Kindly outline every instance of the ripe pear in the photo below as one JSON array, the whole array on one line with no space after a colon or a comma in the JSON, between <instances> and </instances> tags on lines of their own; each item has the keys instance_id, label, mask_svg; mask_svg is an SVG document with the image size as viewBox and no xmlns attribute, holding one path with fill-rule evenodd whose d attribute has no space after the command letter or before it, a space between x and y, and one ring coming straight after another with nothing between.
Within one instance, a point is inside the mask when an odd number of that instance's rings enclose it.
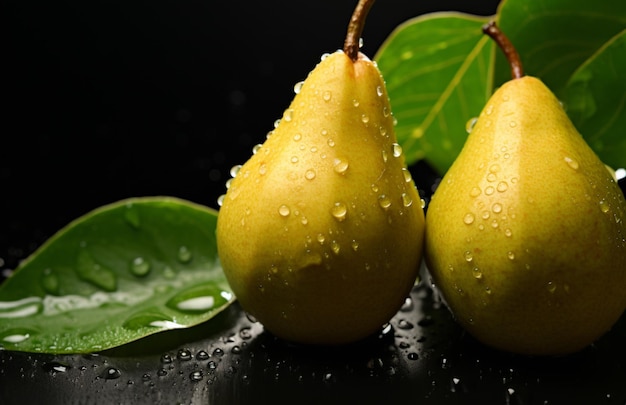
<instances>
[{"instance_id":1,"label":"ripe pear","mask_svg":"<svg viewBox=\"0 0 626 405\"><path fill-rule=\"evenodd\" d=\"M462 150L443 178L427 208L425 246L425 259L434 283L459 323L472 335L487 345L506 351L528 355L562 355L578 351L595 341L612 327L626 307L626 202L613 177L573 125L556 96L537 77L519 75L501 86L491 97L477 119Z\"/></svg>"},{"instance_id":2,"label":"ripe pear","mask_svg":"<svg viewBox=\"0 0 626 405\"><path fill-rule=\"evenodd\" d=\"M241 306L275 335L293 342L321 344L341 344L359 340L375 332L398 311L415 282L422 256L424 214L420 197L408 170L394 131L394 122L383 78L375 63L359 52L356 61L340 50L324 57L297 89L295 97L267 139L238 171L230 183L219 211L217 227L218 252L226 276Z\"/></svg>"}]
</instances>

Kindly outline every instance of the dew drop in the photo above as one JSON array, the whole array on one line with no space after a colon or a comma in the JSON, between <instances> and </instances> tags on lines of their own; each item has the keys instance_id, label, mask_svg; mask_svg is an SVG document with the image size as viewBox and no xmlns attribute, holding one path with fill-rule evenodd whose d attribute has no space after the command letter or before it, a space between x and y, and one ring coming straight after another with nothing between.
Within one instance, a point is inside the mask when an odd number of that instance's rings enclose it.
<instances>
[{"instance_id":1,"label":"dew drop","mask_svg":"<svg viewBox=\"0 0 626 405\"><path fill-rule=\"evenodd\" d=\"M487 178L488 183L489 182L494 182L497 178L497 177L495 173L489 173L486 178Z\"/></svg>"},{"instance_id":2,"label":"dew drop","mask_svg":"<svg viewBox=\"0 0 626 405\"><path fill-rule=\"evenodd\" d=\"M304 83L304 81L299 81L301 82L297 82L294 86L294 92L295 94L299 94L301 90Z\"/></svg>"},{"instance_id":3,"label":"dew drop","mask_svg":"<svg viewBox=\"0 0 626 405\"><path fill-rule=\"evenodd\" d=\"M293 138L294 142L295 140L296 142L301 140L302 136L300 133L296 133Z\"/></svg>"},{"instance_id":4,"label":"dew drop","mask_svg":"<svg viewBox=\"0 0 626 405\"><path fill-rule=\"evenodd\" d=\"M293 115L293 109L286 109L283 114L283 119L287 122L288 122L292 121Z\"/></svg>"},{"instance_id":5,"label":"dew drop","mask_svg":"<svg viewBox=\"0 0 626 405\"><path fill-rule=\"evenodd\" d=\"M503 181L502 181L498 183L497 188L496 188L498 192L503 192L507 190L508 188L508 186L507 182Z\"/></svg>"},{"instance_id":6,"label":"dew drop","mask_svg":"<svg viewBox=\"0 0 626 405\"><path fill-rule=\"evenodd\" d=\"M362 114L361 119L361 121L365 124L367 124L369 121L370 120L368 115L364 114Z\"/></svg>"},{"instance_id":7,"label":"dew drop","mask_svg":"<svg viewBox=\"0 0 626 405\"><path fill-rule=\"evenodd\" d=\"M332 96L332 95L331 91L328 90L323 92L323 97L322 95L323 100L327 102L331 100Z\"/></svg>"},{"instance_id":8,"label":"dew drop","mask_svg":"<svg viewBox=\"0 0 626 405\"><path fill-rule=\"evenodd\" d=\"M319 244L322 245L323 245L325 241L325 237L322 233L318 234L316 238Z\"/></svg>"},{"instance_id":9,"label":"dew drop","mask_svg":"<svg viewBox=\"0 0 626 405\"><path fill-rule=\"evenodd\" d=\"M384 92L382 86L377 86L376 90L376 94L380 97L383 96Z\"/></svg>"},{"instance_id":10,"label":"dew drop","mask_svg":"<svg viewBox=\"0 0 626 405\"><path fill-rule=\"evenodd\" d=\"M305 178L308 180L313 180L316 176L316 172L312 169L310 169L305 172Z\"/></svg>"},{"instance_id":11,"label":"dew drop","mask_svg":"<svg viewBox=\"0 0 626 405\"><path fill-rule=\"evenodd\" d=\"M259 174L261 175L265 175L267 171L267 168L265 163L262 163L259 167Z\"/></svg>"},{"instance_id":12,"label":"dew drop","mask_svg":"<svg viewBox=\"0 0 626 405\"><path fill-rule=\"evenodd\" d=\"M550 293L554 293L555 292L557 287L555 283L551 281L550 280L547 284L547 289Z\"/></svg>"},{"instance_id":13,"label":"dew drop","mask_svg":"<svg viewBox=\"0 0 626 405\"><path fill-rule=\"evenodd\" d=\"M405 207L409 207L412 205L413 201L410 195L406 193L402 193L402 196L401 194L403 204Z\"/></svg>"},{"instance_id":14,"label":"dew drop","mask_svg":"<svg viewBox=\"0 0 626 405\"><path fill-rule=\"evenodd\" d=\"M511 229L507 228L504 232L506 237L510 237L512 236L512 232Z\"/></svg>"},{"instance_id":15,"label":"dew drop","mask_svg":"<svg viewBox=\"0 0 626 405\"><path fill-rule=\"evenodd\" d=\"M500 171L500 166L498 164L494 164L490 166L489 171L492 173L498 173L496 172Z\"/></svg>"},{"instance_id":16,"label":"dew drop","mask_svg":"<svg viewBox=\"0 0 626 405\"><path fill-rule=\"evenodd\" d=\"M517 123L515 121L511 121L509 124L510 127L513 128L517 126Z\"/></svg>"},{"instance_id":17,"label":"dew drop","mask_svg":"<svg viewBox=\"0 0 626 405\"><path fill-rule=\"evenodd\" d=\"M386 210L391 206L391 202L390 198L385 195L386 194L381 194L378 198L378 202L381 208L385 209Z\"/></svg>"},{"instance_id":18,"label":"dew drop","mask_svg":"<svg viewBox=\"0 0 626 405\"><path fill-rule=\"evenodd\" d=\"M412 181L412 176L409 170L408 169L403 167L402 169L402 173L404 177L405 182L409 183L410 182Z\"/></svg>"},{"instance_id":19,"label":"dew drop","mask_svg":"<svg viewBox=\"0 0 626 405\"><path fill-rule=\"evenodd\" d=\"M257 154L260 149L261 149L263 145L261 144L257 144L253 147L252 152L253 154Z\"/></svg>"},{"instance_id":20,"label":"dew drop","mask_svg":"<svg viewBox=\"0 0 626 405\"><path fill-rule=\"evenodd\" d=\"M388 160L388 156L387 151L383 150L381 151L382 155L383 161L384 162L386 163Z\"/></svg>"},{"instance_id":21,"label":"dew drop","mask_svg":"<svg viewBox=\"0 0 626 405\"><path fill-rule=\"evenodd\" d=\"M189 378L191 381L196 382L200 381L203 379L203 375L202 371L198 370L197 370L190 373Z\"/></svg>"},{"instance_id":22,"label":"dew drop","mask_svg":"<svg viewBox=\"0 0 626 405\"><path fill-rule=\"evenodd\" d=\"M402 156L402 148L398 143L394 143L393 142L392 147L393 156L397 158L398 157Z\"/></svg>"},{"instance_id":23,"label":"dew drop","mask_svg":"<svg viewBox=\"0 0 626 405\"><path fill-rule=\"evenodd\" d=\"M339 243L334 240L331 243L331 250L332 250L334 254L338 255L340 252L340 247Z\"/></svg>"},{"instance_id":24,"label":"dew drop","mask_svg":"<svg viewBox=\"0 0 626 405\"><path fill-rule=\"evenodd\" d=\"M426 206L426 201L424 199L420 199L420 205L423 210Z\"/></svg>"},{"instance_id":25,"label":"dew drop","mask_svg":"<svg viewBox=\"0 0 626 405\"><path fill-rule=\"evenodd\" d=\"M465 224L469 225L473 223L475 218L474 214L470 213L466 213L468 214L465 214L463 221Z\"/></svg>"},{"instance_id":26,"label":"dew drop","mask_svg":"<svg viewBox=\"0 0 626 405\"><path fill-rule=\"evenodd\" d=\"M143 277L147 275L151 269L151 264L142 257L138 256L132 260L130 268L132 274L138 277Z\"/></svg>"},{"instance_id":27,"label":"dew drop","mask_svg":"<svg viewBox=\"0 0 626 405\"><path fill-rule=\"evenodd\" d=\"M283 217L286 217L290 215L290 211L289 207L283 204L283 205L280 206L278 210L279 215Z\"/></svg>"},{"instance_id":28,"label":"dew drop","mask_svg":"<svg viewBox=\"0 0 626 405\"><path fill-rule=\"evenodd\" d=\"M116 368L112 367L107 367L102 374L101 377L108 380L120 378L122 374L120 370Z\"/></svg>"},{"instance_id":29,"label":"dew drop","mask_svg":"<svg viewBox=\"0 0 626 405\"><path fill-rule=\"evenodd\" d=\"M492 207L492 211L497 214L497 213L501 213L502 209L502 205L499 203L494 203Z\"/></svg>"},{"instance_id":30,"label":"dew drop","mask_svg":"<svg viewBox=\"0 0 626 405\"><path fill-rule=\"evenodd\" d=\"M187 246L183 245L179 247L177 254L177 259L182 263L188 263L191 261L192 257L192 253Z\"/></svg>"},{"instance_id":31,"label":"dew drop","mask_svg":"<svg viewBox=\"0 0 626 405\"><path fill-rule=\"evenodd\" d=\"M235 178L241 169L242 165L234 165L230 170L230 173L231 177Z\"/></svg>"},{"instance_id":32,"label":"dew drop","mask_svg":"<svg viewBox=\"0 0 626 405\"><path fill-rule=\"evenodd\" d=\"M491 227L494 228L494 229L499 227L499 223L498 223L497 219L493 219L491 223Z\"/></svg>"},{"instance_id":33,"label":"dew drop","mask_svg":"<svg viewBox=\"0 0 626 405\"><path fill-rule=\"evenodd\" d=\"M339 159L340 158L335 158L333 164L334 162L334 164L333 168L336 173L341 174L345 174L349 166L349 164L347 161Z\"/></svg>"},{"instance_id":34,"label":"dew drop","mask_svg":"<svg viewBox=\"0 0 626 405\"><path fill-rule=\"evenodd\" d=\"M469 251L465 251L464 253L464 257L467 262L472 262L473 260L473 256L471 252Z\"/></svg>"},{"instance_id":35,"label":"dew drop","mask_svg":"<svg viewBox=\"0 0 626 405\"><path fill-rule=\"evenodd\" d=\"M292 156L290 160L290 162L295 164L295 162L296 164L299 160L297 156Z\"/></svg>"},{"instance_id":36,"label":"dew drop","mask_svg":"<svg viewBox=\"0 0 626 405\"><path fill-rule=\"evenodd\" d=\"M335 145L335 141L333 139L329 138L327 142L328 146L330 147L334 147Z\"/></svg>"},{"instance_id":37,"label":"dew drop","mask_svg":"<svg viewBox=\"0 0 626 405\"><path fill-rule=\"evenodd\" d=\"M485 210L481 213L481 217L486 220L487 219L490 217L490 212L486 210Z\"/></svg>"},{"instance_id":38,"label":"dew drop","mask_svg":"<svg viewBox=\"0 0 626 405\"><path fill-rule=\"evenodd\" d=\"M341 222L345 220L347 215L347 209L346 205L340 202L335 202L335 203L331 209L331 213L334 218Z\"/></svg>"},{"instance_id":39,"label":"dew drop","mask_svg":"<svg viewBox=\"0 0 626 405\"><path fill-rule=\"evenodd\" d=\"M494 187L490 186L489 185L486 189L485 187L485 194L488 195L492 195L494 192Z\"/></svg>"},{"instance_id":40,"label":"dew drop","mask_svg":"<svg viewBox=\"0 0 626 405\"><path fill-rule=\"evenodd\" d=\"M472 270L472 274L475 279L482 279L483 275L481 271L478 267L474 267Z\"/></svg>"},{"instance_id":41,"label":"dew drop","mask_svg":"<svg viewBox=\"0 0 626 405\"><path fill-rule=\"evenodd\" d=\"M355 240L354 239L351 243L352 250L356 252L357 250L358 252L359 247L359 243Z\"/></svg>"},{"instance_id":42,"label":"dew drop","mask_svg":"<svg viewBox=\"0 0 626 405\"><path fill-rule=\"evenodd\" d=\"M602 200L599 202L600 208L600 210L604 213L608 213L610 209L610 207L606 200Z\"/></svg>"},{"instance_id":43,"label":"dew drop","mask_svg":"<svg viewBox=\"0 0 626 405\"><path fill-rule=\"evenodd\" d=\"M515 258L515 253L513 251L509 251L508 253L507 251L507 256L510 260L514 260Z\"/></svg>"},{"instance_id":44,"label":"dew drop","mask_svg":"<svg viewBox=\"0 0 626 405\"><path fill-rule=\"evenodd\" d=\"M470 196L474 198L480 195L481 193L481 189L478 187L473 187L470 191Z\"/></svg>"},{"instance_id":45,"label":"dew drop","mask_svg":"<svg viewBox=\"0 0 626 405\"><path fill-rule=\"evenodd\" d=\"M358 100L357 99L353 99L352 102L352 103L354 107L358 107L360 104Z\"/></svg>"},{"instance_id":46,"label":"dew drop","mask_svg":"<svg viewBox=\"0 0 626 405\"><path fill-rule=\"evenodd\" d=\"M478 119L477 117L473 117L466 122L466 131L468 134L471 133Z\"/></svg>"}]
</instances>

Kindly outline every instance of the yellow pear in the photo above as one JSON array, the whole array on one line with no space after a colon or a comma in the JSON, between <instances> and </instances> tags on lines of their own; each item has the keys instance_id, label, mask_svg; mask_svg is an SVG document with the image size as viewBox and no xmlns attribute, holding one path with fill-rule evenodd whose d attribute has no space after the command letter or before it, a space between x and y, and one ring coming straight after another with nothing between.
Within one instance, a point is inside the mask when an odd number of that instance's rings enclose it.
<instances>
[{"instance_id":1,"label":"yellow pear","mask_svg":"<svg viewBox=\"0 0 626 405\"><path fill-rule=\"evenodd\" d=\"M352 57L340 50L323 57L304 82L297 86L295 97L265 141L245 164L237 170L222 201L218 216L217 233L218 253L226 276L241 306L274 334L289 341L318 344L344 344L364 338L380 329L398 311L415 282L422 256L424 216L421 200L408 170L394 131L394 122L384 82L375 63L358 51Z\"/></svg>"},{"instance_id":2,"label":"yellow pear","mask_svg":"<svg viewBox=\"0 0 626 405\"><path fill-rule=\"evenodd\" d=\"M530 355L562 355L580 350L595 341L612 327L626 307L626 202L613 177L572 124L558 99L539 79L522 74L517 54L493 23L484 29L504 49L511 61L514 78L501 86L488 101L470 133L462 150L438 186L428 207L426 218L425 259L436 287L460 324L472 335L487 345L506 351Z\"/></svg>"}]
</instances>

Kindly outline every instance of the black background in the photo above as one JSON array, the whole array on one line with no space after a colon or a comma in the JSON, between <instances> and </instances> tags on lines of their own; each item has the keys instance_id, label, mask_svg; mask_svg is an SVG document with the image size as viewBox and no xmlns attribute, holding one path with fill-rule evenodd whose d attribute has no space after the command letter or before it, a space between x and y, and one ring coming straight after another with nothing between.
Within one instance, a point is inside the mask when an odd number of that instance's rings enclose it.
<instances>
[{"instance_id":1,"label":"black background","mask_svg":"<svg viewBox=\"0 0 626 405\"><path fill-rule=\"evenodd\" d=\"M3 130L0 139L0 280L50 236L73 219L105 204L133 196L172 195L216 208L231 166L244 162L293 98L293 84L305 78L322 54L340 48L356 1L338 0L287 1L107 0L4 0L2 7L3 36L2 63ZM262 326L248 319L236 303L207 325L155 336L94 356L58 356L0 352L0 403L72 403L280 403L288 397L292 403L417 403L562 404L626 404L626 323L623 318L610 334L580 353L556 359L532 359L492 351L465 335L424 282L410 294L414 306L394 317L391 331L342 349L304 348L286 344L262 331ZM434 1L378 0L371 10L363 35L363 51L371 57L397 24L425 13L452 10L491 16L499 1L438 0ZM427 191L435 177L425 167L413 167L420 187ZM205 350L211 358L187 360L185 349L195 356ZM195 371L203 372L201 382L191 378Z\"/></svg>"}]
</instances>

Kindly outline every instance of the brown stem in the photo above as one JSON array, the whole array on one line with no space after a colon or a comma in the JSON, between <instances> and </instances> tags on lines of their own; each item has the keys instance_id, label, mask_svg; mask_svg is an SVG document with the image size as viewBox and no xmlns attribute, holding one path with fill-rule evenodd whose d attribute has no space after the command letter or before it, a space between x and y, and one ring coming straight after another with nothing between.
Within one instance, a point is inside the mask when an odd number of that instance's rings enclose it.
<instances>
[{"instance_id":1,"label":"brown stem","mask_svg":"<svg viewBox=\"0 0 626 405\"><path fill-rule=\"evenodd\" d=\"M524 75L523 69L520 57L517 51L508 38L497 26L494 20L482 26L482 31L493 39L503 52L510 65L512 78L517 79L523 77Z\"/></svg>"},{"instance_id":2,"label":"brown stem","mask_svg":"<svg viewBox=\"0 0 626 405\"><path fill-rule=\"evenodd\" d=\"M349 23L343 49L347 56L354 62L358 59L358 57L360 46L360 41L367 15L375 0L359 0L359 1L353 13Z\"/></svg>"}]
</instances>

